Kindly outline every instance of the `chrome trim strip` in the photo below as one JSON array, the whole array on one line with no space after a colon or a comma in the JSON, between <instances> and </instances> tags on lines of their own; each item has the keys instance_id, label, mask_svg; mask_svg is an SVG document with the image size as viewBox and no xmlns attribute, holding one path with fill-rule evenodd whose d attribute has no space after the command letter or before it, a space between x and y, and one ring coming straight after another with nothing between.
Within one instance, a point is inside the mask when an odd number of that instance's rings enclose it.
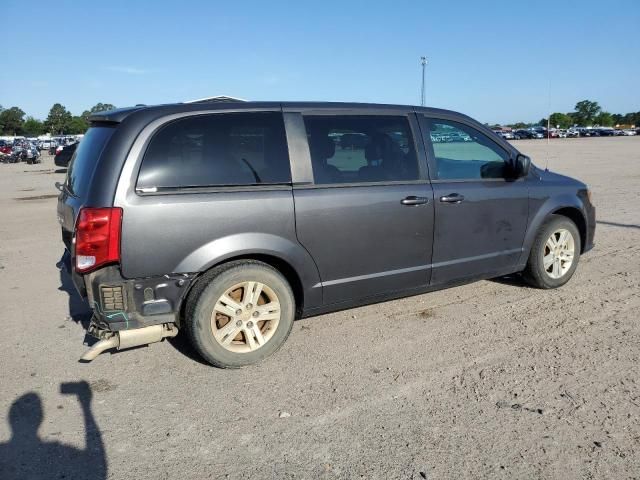
<instances>
[{"instance_id":1,"label":"chrome trim strip","mask_svg":"<svg viewBox=\"0 0 640 480\"><path fill-rule=\"evenodd\" d=\"M430 265L422 265L418 266L400 269L375 273L371 274L357 276L327 281L328 282L320 282L323 287L358 281L371 279L385 276L394 275L413 272L413 271L426 270L430 269Z\"/></svg>"},{"instance_id":2,"label":"chrome trim strip","mask_svg":"<svg viewBox=\"0 0 640 480\"><path fill-rule=\"evenodd\" d=\"M364 280L387 276L413 272L423 270L427 270L431 268L439 268L462 263L483 260L504 255L522 253L523 248L518 248L503 251L451 260L425 265L374 273L372 274L362 275L331 280L314 285L313 288L321 286L325 287Z\"/></svg>"},{"instance_id":3,"label":"chrome trim strip","mask_svg":"<svg viewBox=\"0 0 640 480\"><path fill-rule=\"evenodd\" d=\"M438 268L451 265L468 262L487 259L504 255L508 255L518 253L520 253L524 250L521 248L513 249L490 253L471 257L467 257L435 263L431 264L432 268Z\"/></svg>"}]
</instances>

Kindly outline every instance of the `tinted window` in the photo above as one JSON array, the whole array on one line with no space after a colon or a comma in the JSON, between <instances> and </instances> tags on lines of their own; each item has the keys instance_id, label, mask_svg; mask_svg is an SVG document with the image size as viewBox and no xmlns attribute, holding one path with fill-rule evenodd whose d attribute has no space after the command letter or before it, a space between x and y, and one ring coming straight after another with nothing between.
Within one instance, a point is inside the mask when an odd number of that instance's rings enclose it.
<instances>
[{"instance_id":1,"label":"tinted window","mask_svg":"<svg viewBox=\"0 0 640 480\"><path fill-rule=\"evenodd\" d=\"M504 178L507 161L509 157L508 153L484 134L470 127L456 122L432 119L429 128L431 141L435 158L438 179L470 179L493 178Z\"/></svg>"},{"instance_id":2,"label":"tinted window","mask_svg":"<svg viewBox=\"0 0 640 480\"><path fill-rule=\"evenodd\" d=\"M90 183L97 161L101 154L107 142L115 130L115 127L109 126L107 127L93 127L88 130L77 147L70 161L67 174L67 186L71 193L78 197L85 197L90 187Z\"/></svg>"},{"instance_id":3,"label":"tinted window","mask_svg":"<svg viewBox=\"0 0 640 480\"><path fill-rule=\"evenodd\" d=\"M418 166L408 120L404 117L364 116L305 116L304 118L311 156L315 184L363 182L380 182L418 179Z\"/></svg>"},{"instance_id":4,"label":"tinted window","mask_svg":"<svg viewBox=\"0 0 640 480\"><path fill-rule=\"evenodd\" d=\"M152 138L143 159L137 183L138 188L159 188L252 185L289 183L291 179L282 115L277 113L232 113L194 116L174 121L163 127Z\"/></svg>"}]
</instances>

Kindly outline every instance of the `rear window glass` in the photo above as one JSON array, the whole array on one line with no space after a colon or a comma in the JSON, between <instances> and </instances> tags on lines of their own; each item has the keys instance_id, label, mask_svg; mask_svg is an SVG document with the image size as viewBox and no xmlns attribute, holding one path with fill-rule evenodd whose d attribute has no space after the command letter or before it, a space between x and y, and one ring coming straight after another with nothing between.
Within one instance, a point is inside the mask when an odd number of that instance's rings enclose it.
<instances>
[{"instance_id":1,"label":"rear window glass","mask_svg":"<svg viewBox=\"0 0 640 480\"><path fill-rule=\"evenodd\" d=\"M143 159L137 183L137 189L162 189L219 186L232 186L291 183L290 168L283 121L281 113L261 112L257 113L231 113L194 116L174 121L161 128L152 138Z\"/></svg>"},{"instance_id":2,"label":"rear window glass","mask_svg":"<svg viewBox=\"0 0 640 480\"><path fill-rule=\"evenodd\" d=\"M70 161L67 174L67 187L74 196L81 197L85 197L90 187L90 183L97 161L101 154L107 142L115 130L115 126L100 126L90 128L79 143Z\"/></svg>"}]
</instances>

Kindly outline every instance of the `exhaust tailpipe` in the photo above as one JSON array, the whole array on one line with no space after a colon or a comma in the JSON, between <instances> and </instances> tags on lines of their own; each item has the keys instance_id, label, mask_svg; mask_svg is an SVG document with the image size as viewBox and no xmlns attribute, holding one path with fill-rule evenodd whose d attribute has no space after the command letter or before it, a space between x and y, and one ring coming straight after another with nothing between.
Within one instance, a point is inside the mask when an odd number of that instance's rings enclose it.
<instances>
[{"instance_id":1,"label":"exhaust tailpipe","mask_svg":"<svg viewBox=\"0 0 640 480\"><path fill-rule=\"evenodd\" d=\"M119 331L109 338L101 340L95 344L82 356L80 360L85 362L89 362L93 360L101 353L109 349L114 348L120 350L153 343L161 341L164 337L173 337L177 335L178 330L175 326L168 324L163 325L155 325L136 329Z\"/></svg>"}]
</instances>

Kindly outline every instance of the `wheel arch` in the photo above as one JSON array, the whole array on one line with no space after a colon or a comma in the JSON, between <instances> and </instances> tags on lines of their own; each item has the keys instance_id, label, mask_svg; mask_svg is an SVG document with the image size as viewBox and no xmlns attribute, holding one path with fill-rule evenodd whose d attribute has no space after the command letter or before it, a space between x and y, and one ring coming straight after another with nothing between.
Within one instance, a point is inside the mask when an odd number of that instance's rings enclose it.
<instances>
[{"instance_id":1,"label":"wheel arch","mask_svg":"<svg viewBox=\"0 0 640 480\"><path fill-rule=\"evenodd\" d=\"M519 266L523 268L526 264L535 238L542 225L553 215L558 215L563 216L573 221L576 225L580 234L581 244L581 253L583 253L585 248L587 232L587 224L586 217L582 204L577 196L569 195L556 198L550 198L542 205L537 210L532 216L524 240L522 253L519 262Z\"/></svg>"},{"instance_id":2,"label":"wheel arch","mask_svg":"<svg viewBox=\"0 0 640 480\"><path fill-rule=\"evenodd\" d=\"M301 275L291 263L280 256L269 253L255 252L257 253L245 253L227 257L207 266L207 268L200 272L194 280L189 286L183 297L180 308L179 321L181 325L182 323L187 305L187 300L194 288L205 275L212 270L221 266L236 262L240 262L244 260L251 260L261 262L273 268L283 275L290 285L294 295L296 310L296 319L301 318L305 303L309 298L309 294L305 292L305 287Z\"/></svg>"},{"instance_id":3,"label":"wheel arch","mask_svg":"<svg viewBox=\"0 0 640 480\"><path fill-rule=\"evenodd\" d=\"M581 245L581 254L584 253L584 250L586 242L587 232L586 219L583 213L578 208L574 207L563 207L555 210L550 214L555 215L563 216L571 220L575 224L578 229L580 235Z\"/></svg>"}]
</instances>

